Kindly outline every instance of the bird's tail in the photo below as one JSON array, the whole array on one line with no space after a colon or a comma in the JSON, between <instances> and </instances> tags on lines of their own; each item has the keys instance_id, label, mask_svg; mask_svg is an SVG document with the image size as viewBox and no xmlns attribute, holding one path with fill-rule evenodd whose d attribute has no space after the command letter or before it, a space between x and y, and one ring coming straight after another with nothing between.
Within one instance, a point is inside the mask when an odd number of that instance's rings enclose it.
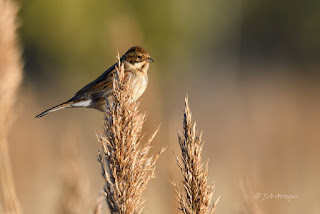
<instances>
[{"instance_id":1,"label":"bird's tail","mask_svg":"<svg viewBox=\"0 0 320 214\"><path fill-rule=\"evenodd\" d=\"M56 111L67 107L71 107L70 102L68 101L66 102L65 102L49 109L36 116L35 118L39 118L48 114Z\"/></svg>"}]
</instances>

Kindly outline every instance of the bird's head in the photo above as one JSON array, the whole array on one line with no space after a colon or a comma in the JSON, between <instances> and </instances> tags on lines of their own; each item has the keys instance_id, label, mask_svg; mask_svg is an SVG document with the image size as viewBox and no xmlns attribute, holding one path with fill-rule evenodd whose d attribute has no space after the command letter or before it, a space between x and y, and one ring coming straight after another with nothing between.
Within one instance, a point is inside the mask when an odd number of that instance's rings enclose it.
<instances>
[{"instance_id":1,"label":"bird's head","mask_svg":"<svg viewBox=\"0 0 320 214\"><path fill-rule=\"evenodd\" d=\"M129 69L136 69L140 70L146 73L149 67L149 63L155 62L152 59L145 49L139 46L133 46L135 47L131 47L121 58L121 59Z\"/></svg>"}]
</instances>

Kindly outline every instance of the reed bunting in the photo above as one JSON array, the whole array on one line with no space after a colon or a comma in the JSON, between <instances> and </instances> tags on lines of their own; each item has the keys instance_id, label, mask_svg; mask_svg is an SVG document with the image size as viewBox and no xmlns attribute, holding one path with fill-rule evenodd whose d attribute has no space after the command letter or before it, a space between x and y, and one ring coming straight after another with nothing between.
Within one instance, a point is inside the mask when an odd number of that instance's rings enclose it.
<instances>
[{"instance_id":1,"label":"reed bunting","mask_svg":"<svg viewBox=\"0 0 320 214\"><path fill-rule=\"evenodd\" d=\"M107 70L100 76L96 79L88 84L76 93L72 98L67 101L49 109L36 116L37 119L52 112L65 108L71 108L78 107L91 108L96 109L100 111L106 111L106 97L108 100L112 96L113 82L113 77L115 70L116 63ZM150 56L145 49L139 46L134 46L129 49L120 59L124 66L125 76L126 80L130 79L131 83L131 87L133 91L133 99L135 100L139 98L144 92L147 86L148 81L148 77L147 72L149 67L149 63L155 62Z\"/></svg>"}]
</instances>

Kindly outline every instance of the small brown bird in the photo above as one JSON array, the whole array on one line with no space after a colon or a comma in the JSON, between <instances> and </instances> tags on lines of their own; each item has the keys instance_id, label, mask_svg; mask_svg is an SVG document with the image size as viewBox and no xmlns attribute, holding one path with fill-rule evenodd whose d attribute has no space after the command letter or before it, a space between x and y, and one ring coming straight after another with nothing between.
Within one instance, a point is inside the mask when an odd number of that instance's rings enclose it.
<instances>
[{"instance_id":1,"label":"small brown bird","mask_svg":"<svg viewBox=\"0 0 320 214\"><path fill-rule=\"evenodd\" d=\"M95 80L88 84L76 93L72 98L65 102L49 109L40 114L35 117L39 118L52 112L65 108L82 107L87 108L91 108L96 109L100 111L106 111L106 98L108 99L112 95L113 81L113 77L115 70L116 63L107 70L100 76ZM125 75L125 79L131 79L131 87L133 91L133 99L138 99L144 92L147 86L148 81L148 77L147 72L149 67L149 63L155 62L150 56L145 49L139 46L134 46L127 51L120 59L124 66Z\"/></svg>"}]
</instances>

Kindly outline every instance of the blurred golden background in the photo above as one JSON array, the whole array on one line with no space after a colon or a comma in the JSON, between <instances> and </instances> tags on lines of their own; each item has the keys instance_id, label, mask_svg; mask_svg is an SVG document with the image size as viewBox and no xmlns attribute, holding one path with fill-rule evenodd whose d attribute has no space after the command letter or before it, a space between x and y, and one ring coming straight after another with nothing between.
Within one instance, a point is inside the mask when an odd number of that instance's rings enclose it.
<instances>
[{"instance_id":1,"label":"blurred golden background","mask_svg":"<svg viewBox=\"0 0 320 214\"><path fill-rule=\"evenodd\" d=\"M19 18L20 22L19 34L23 50L24 70L24 79L16 105L16 119L9 136L9 146L17 194L25 214L56 213L68 213L61 208L68 186L68 181L74 183L79 199L74 205L83 213L88 213L92 210L103 184L99 164L96 159L99 147L95 134L102 130L103 114L97 111L85 109L68 109L59 111L39 119L34 119L35 115L72 97L75 92L94 79L116 62L117 51L121 55L133 45L142 45L156 62L150 65L148 89L140 99L142 111L146 111L148 115L144 128L148 136L161 123L160 130L154 142L153 152L157 153L165 145L168 149L160 158L157 164L157 178L152 180L145 194L146 202L145 213L179 213L176 196L170 181L180 181L181 176L175 161L174 151L178 151L177 130L182 130L183 98L188 92L190 106L199 129L203 130L204 146L204 160L209 159L210 181L216 185L215 199L222 195L217 208L217 214L240 213L255 213L247 207L248 201L242 191L241 181L245 181L250 188L249 199L260 196L252 200L260 207L260 213L320 213L320 157L319 152L320 128L320 1L228 1L218 0L184 1L180 0L146 1L104 1L69 0L63 1L45 0L20 0ZM263 194L298 195L298 198L290 200L271 198L263 200ZM73 169L73 177L67 174Z\"/></svg>"}]
</instances>

